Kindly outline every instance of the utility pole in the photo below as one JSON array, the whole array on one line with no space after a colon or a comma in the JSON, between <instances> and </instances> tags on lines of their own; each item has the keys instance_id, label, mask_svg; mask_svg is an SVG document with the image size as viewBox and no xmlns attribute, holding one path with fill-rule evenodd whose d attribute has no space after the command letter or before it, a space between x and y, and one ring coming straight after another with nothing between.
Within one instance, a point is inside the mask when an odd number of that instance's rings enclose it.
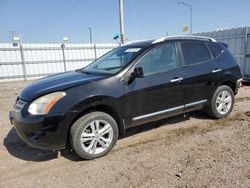
<instances>
[{"instance_id":1,"label":"utility pole","mask_svg":"<svg viewBox=\"0 0 250 188\"><path fill-rule=\"evenodd\" d=\"M120 36L121 44L124 44L125 39L124 28L124 19L123 4L123 0L119 0L119 6L120 20Z\"/></svg>"},{"instance_id":2,"label":"utility pole","mask_svg":"<svg viewBox=\"0 0 250 188\"><path fill-rule=\"evenodd\" d=\"M190 13L190 34L192 34L192 5L189 5Z\"/></svg>"},{"instance_id":3,"label":"utility pole","mask_svg":"<svg viewBox=\"0 0 250 188\"><path fill-rule=\"evenodd\" d=\"M186 6L188 9L189 7L190 15L190 29L189 30L191 35L192 33L192 5L184 2L182 1L180 1L176 4L180 4Z\"/></svg>"},{"instance_id":4,"label":"utility pole","mask_svg":"<svg viewBox=\"0 0 250 188\"><path fill-rule=\"evenodd\" d=\"M91 45L93 41L92 40L92 28L91 27L87 28L89 29L89 35L90 39L90 43Z\"/></svg>"}]
</instances>

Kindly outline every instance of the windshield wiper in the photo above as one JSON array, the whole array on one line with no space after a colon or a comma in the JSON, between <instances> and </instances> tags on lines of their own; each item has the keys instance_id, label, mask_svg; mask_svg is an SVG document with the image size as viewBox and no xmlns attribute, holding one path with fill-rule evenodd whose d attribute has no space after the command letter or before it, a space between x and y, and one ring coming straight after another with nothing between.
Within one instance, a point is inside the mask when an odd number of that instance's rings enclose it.
<instances>
[{"instance_id":1,"label":"windshield wiper","mask_svg":"<svg viewBox=\"0 0 250 188\"><path fill-rule=\"evenodd\" d=\"M84 70L82 70L81 73L88 74L93 74L91 72Z\"/></svg>"},{"instance_id":2,"label":"windshield wiper","mask_svg":"<svg viewBox=\"0 0 250 188\"><path fill-rule=\"evenodd\" d=\"M74 70L77 72L87 74L93 74L91 72L81 69L76 69L78 70Z\"/></svg>"}]
</instances>

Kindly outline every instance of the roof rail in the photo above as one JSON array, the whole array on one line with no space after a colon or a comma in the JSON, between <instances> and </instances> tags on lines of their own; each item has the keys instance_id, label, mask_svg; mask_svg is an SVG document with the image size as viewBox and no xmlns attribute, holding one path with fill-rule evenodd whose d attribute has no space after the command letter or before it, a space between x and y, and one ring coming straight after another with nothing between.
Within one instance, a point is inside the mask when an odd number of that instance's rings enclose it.
<instances>
[{"instance_id":1,"label":"roof rail","mask_svg":"<svg viewBox=\"0 0 250 188\"><path fill-rule=\"evenodd\" d=\"M123 44L120 46L124 46L132 44L138 42L143 42L148 40L133 40L135 41L130 41Z\"/></svg>"},{"instance_id":2,"label":"roof rail","mask_svg":"<svg viewBox=\"0 0 250 188\"><path fill-rule=\"evenodd\" d=\"M124 46L129 45L135 43L136 42L140 42L144 40L133 40L135 41L130 41L123 44L121 45Z\"/></svg>"},{"instance_id":3,"label":"roof rail","mask_svg":"<svg viewBox=\"0 0 250 188\"><path fill-rule=\"evenodd\" d=\"M153 44L165 41L165 40L174 39L189 39L202 40L214 42L218 42L214 39L209 37L200 36L192 35L178 35L176 36L169 36L160 38L153 41L152 44Z\"/></svg>"}]
</instances>

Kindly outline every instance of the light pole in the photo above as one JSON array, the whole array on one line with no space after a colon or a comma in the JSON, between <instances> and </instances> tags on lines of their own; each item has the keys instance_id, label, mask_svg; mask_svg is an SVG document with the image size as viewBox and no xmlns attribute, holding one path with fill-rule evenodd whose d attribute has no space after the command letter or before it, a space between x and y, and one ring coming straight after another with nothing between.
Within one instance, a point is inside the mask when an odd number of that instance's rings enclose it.
<instances>
[{"instance_id":1,"label":"light pole","mask_svg":"<svg viewBox=\"0 0 250 188\"><path fill-rule=\"evenodd\" d=\"M123 0L119 0L119 6L120 20L120 36L121 44L125 43L124 42L124 37L125 39L124 32L124 20L123 5Z\"/></svg>"},{"instance_id":2,"label":"light pole","mask_svg":"<svg viewBox=\"0 0 250 188\"><path fill-rule=\"evenodd\" d=\"M90 44L92 44L92 28L91 27L87 28L89 29L89 34L90 40Z\"/></svg>"},{"instance_id":3,"label":"light pole","mask_svg":"<svg viewBox=\"0 0 250 188\"><path fill-rule=\"evenodd\" d=\"M190 34L192 34L192 5L184 2L183 1L179 1L178 4L186 6L188 9L189 7L190 13Z\"/></svg>"},{"instance_id":4,"label":"light pole","mask_svg":"<svg viewBox=\"0 0 250 188\"><path fill-rule=\"evenodd\" d=\"M62 50L62 54L64 67L64 72L68 71L67 70L66 62L65 53L65 43L69 42L68 41L68 38L67 37L63 37L63 41L61 45Z\"/></svg>"}]
</instances>

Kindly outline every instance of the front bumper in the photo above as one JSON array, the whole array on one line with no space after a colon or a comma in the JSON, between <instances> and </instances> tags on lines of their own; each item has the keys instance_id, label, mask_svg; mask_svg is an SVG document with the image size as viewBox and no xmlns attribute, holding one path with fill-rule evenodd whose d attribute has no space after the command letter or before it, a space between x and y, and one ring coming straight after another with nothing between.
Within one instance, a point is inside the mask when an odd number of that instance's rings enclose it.
<instances>
[{"instance_id":1,"label":"front bumper","mask_svg":"<svg viewBox=\"0 0 250 188\"><path fill-rule=\"evenodd\" d=\"M13 124L17 132L21 139L29 145L29 146L41 149L55 150L64 149L66 146L67 142L68 130L70 126L70 119L67 119L64 114L57 114L42 116L33 116L27 113L21 112L12 111L9 113L9 117L11 124Z\"/></svg>"}]
</instances>

